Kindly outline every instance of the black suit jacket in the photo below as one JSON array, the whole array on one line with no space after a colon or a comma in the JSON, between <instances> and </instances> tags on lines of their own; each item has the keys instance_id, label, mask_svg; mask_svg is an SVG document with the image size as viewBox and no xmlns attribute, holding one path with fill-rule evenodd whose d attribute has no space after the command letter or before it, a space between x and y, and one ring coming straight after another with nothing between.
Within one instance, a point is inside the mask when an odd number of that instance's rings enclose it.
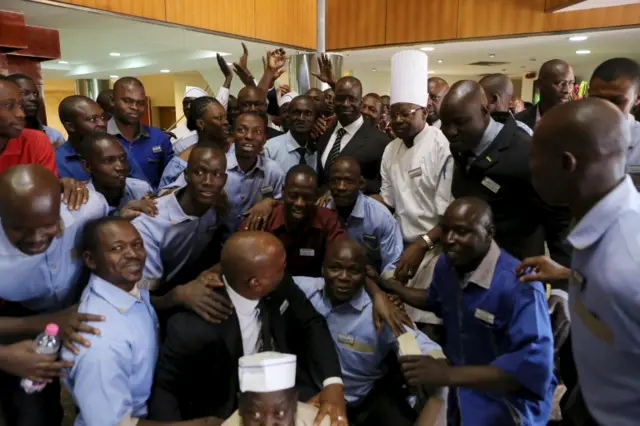
<instances>
[{"instance_id":1,"label":"black suit jacket","mask_svg":"<svg viewBox=\"0 0 640 426\"><path fill-rule=\"evenodd\" d=\"M523 111L515 115L515 119L525 124L533 130L536 124L537 112L538 104L534 104L534 105Z\"/></svg>"},{"instance_id":2,"label":"black suit jacket","mask_svg":"<svg viewBox=\"0 0 640 426\"><path fill-rule=\"evenodd\" d=\"M365 194L379 194L381 183L380 169L382 156L387 145L390 142L388 136L380 131L365 120L363 124L353 137L349 141L339 155L350 156L356 159L360 165L362 175L365 181ZM337 126L337 122L336 125L327 130L318 140L317 145L317 169L321 188L328 186L329 172L323 169L321 158L326 147Z\"/></svg>"},{"instance_id":3,"label":"black suit jacket","mask_svg":"<svg viewBox=\"0 0 640 426\"><path fill-rule=\"evenodd\" d=\"M543 202L534 189L531 182L530 156L531 138L527 133L518 127L513 117L509 115L501 115L504 119L504 127L490 146L472 162L468 172L460 155L454 155L455 166L452 191L454 197L475 196L485 200L492 208L496 230L495 239L500 246L516 257L521 259L525 257L544 254L544 244L546 240L551 255L556 261L566 266L570 265L571 249L565 240L569 227L571 215L568 209L563 207L552 207Z\"/></svg>"},{"instance_id":4,"label":"black suit jacket","mask_svg":"<svg viewBox=\"0 0 640 426\"><path fill-rule=\"evenodd\" d=\"M210 324L193 312L180 312L169 318L166 338L161 347L157 363L152 394L149 403L149 418L153 420L166 421L186 420L208 416L227 418L237 409L238 379L238 359L243 356L243 344L237 316L233 315L220 324ZM272 336L278 351L298 355L297 382L301 398L310 398L322 389L322 381L330 377L341 377L340 365L333 341L324 318L313 307L300 289L296 285L288 274L279 285L265 300L269 314ZM226 290L221 287L220 292L228 297Z\"/></svg>"},{"instance_id":5,"label":"black suit jacket","mask_svg":"<svg viewBox=\"0 0 640 426\"><path fill-rule=\"evenodd\" d=\"M277 137L283 134L283 133L277 130L270 127L267 127L267 140Z\"/></svg>"}]
</instances>

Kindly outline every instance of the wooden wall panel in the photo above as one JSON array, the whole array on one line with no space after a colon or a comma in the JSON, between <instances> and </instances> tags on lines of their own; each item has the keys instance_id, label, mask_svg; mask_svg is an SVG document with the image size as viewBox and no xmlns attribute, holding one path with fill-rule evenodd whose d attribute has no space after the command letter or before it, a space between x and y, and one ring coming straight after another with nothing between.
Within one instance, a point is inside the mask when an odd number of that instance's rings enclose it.
<instances>
[{"instance_id":1,"label":"wooden wall panel","mask_svg":"<svg viewBox=\"0 0 640 426\"><path fill-rule=\"evenodd\" d=\"M166 0L166 20L169 22L226 33L239 35L247 37L255 37L255 0Z\"/></svg>"},{"instance_id":2,"label":"wooden wall panel","mask_svg":"<svg viewBox=\"0 0 640 426\"><path fill-rule=\"evenodd\" d=\"M419 41L434 41L455 39L457 35L458 9L458 0L388 0L387 7L386 44L407 43Z\"/></svg>"},{"instance_id":3,"label":"wooden wall panel","mask_svg":"<svg viewBox=\"0 0 640 426\"><path fill-rule=\"evenodd\" d=\"M544 31L551 32L577 30L595 28L636 25L640 24L640 4L630 4L632 5L619 6L584 10L565 12L550 13L545 15L545 26Z\"/></svg>"},{"instance_id":4,"label":"wooden wall panel","mask_svg":"<svg viewBox=\"0 0 640 426\"><path fill-rule=\"evenodd\" d=\"M326 0L326 50L335 50L369 46L385 45L385 25L387 9L387 0ZM401 0L389 0L390 3Z\"/></svg>"},{"instance_id":5,"label":"wooden wall panel","mask_svg":"<svg viewBox=\"0 0 640 426\"><path fill-rule=\"evenodd\" d=\"M316 39L317 35L317 0L255 0L255 37L262 40L314 49L317 47Z\"/></svg>"},{"instance_id":6,"label":"wooden wall panel","mask_svg":"<svg viewBox=\"0 0 640 426\"><path fill-rule=\"evenodd\" d=\"M166 18L165 0L56 0L61 2L73 4L86 7L100 9L118 13L143 17L151 19L164 21Z\"/></svg>"},{"instance_id":7,"label":"wooden wall panel","mask_svg":"<svg viewBox=\"0 0 640 426\"><path fill-rule=\"evenodd\" d=\"M543 32L544 28L545 12L544 14L545 0L459 0L458 38L472 38L505 36L515 34Z\"/></svg>"},{"instance_id":8,"label":"wooden wall panel","mask_svg":"<svg viewBox=\"0 0 640 426\"><path fill-rule=\"evenodd\" d=\"M560 10L573 5L584 2L586 0L545 0L545 12L549 13L555 11Z\"/></svg>"}]
</instances>

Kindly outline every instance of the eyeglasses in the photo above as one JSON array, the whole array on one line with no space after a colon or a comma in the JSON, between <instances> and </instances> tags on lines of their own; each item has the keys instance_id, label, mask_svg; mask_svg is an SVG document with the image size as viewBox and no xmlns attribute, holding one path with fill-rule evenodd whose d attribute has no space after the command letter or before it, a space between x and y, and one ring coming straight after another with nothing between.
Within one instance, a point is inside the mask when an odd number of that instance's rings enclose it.
<instances>
[{"instance_id":1,"label":"eyeglasses","mask_svg":"<svg viewBox=\"0 0 640 426\"><path fill-rule=\"evenodd\" d=\"M389 111L389 117L390 119L395 121L397 116L402 121L408 121L411 117L417 110L422 109L419 107L417 107L410 110L400 111Z\"/></svg>"}]
</instances>

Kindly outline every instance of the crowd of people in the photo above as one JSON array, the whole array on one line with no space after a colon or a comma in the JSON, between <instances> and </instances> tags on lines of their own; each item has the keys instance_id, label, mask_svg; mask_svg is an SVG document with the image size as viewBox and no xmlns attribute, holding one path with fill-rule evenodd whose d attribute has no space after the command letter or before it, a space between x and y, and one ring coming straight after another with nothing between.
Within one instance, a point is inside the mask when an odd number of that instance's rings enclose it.
<instances>
[{"instance_id":1,"label":"crowd of people","mask_svg":"<svg viewBox=\"0 0 640 426\"><path fill-rule=\"evenodd\" d=\"M607 60L592 72L587 99L572 100L575 77L570 63L557 59L543 63L536 81L541 100L525 109L513 96L513 82L503 73L449 84L440 77L428 77L426 54L405 49L391 57L391 95L366 93L357 76L335 77L329 60L320 56L316 77L330 88L299 94L277 83L287 61L283 50L268 52L259 82L248 72L247 49L232 69L218 56L225 82L214 97L198 87L187 87L183 103L184 119L176 128L162 129L140 123L147 104L144 85L135 77L123 77L95 100L76 95L63 99L58 112L69 138L42 124L38 115L42 100L35 82L25 74L0 77L0 423L10 426L60 426L62 420L61 385L73 396L75 426L234 425L493 426L561 424L571 426L630 426L640 417L640 392L637 379L640 309L635 280L640 272L640 196L636 188L640 165L640 124L631 113L640 102L640 64L624 57ZM50 323L58 324L63 347L59 356L37 353L32 339ZM22 377L47 384L42 392L26 393L20 386ZM234 73L245 85L235 97L229 91Z\"/></svg>"}]
</instances>

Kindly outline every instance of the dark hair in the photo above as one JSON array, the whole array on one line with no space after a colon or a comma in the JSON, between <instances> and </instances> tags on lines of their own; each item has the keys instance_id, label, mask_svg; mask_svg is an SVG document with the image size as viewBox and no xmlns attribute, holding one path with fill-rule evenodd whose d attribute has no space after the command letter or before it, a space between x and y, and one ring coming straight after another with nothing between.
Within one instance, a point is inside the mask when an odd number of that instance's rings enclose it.
<instances>
[{"instance_id":1,"label":"dark hair","mask_svg":"<svg viewBox=\"0 0 640 426\"><path fill-rule=\"evenodd\" d=\"M73 120L75 114L75 110L78 104L83 102L87 102L92 103L93 101L89 98L85 96L79 95L72 95L63 99L59 105L58 109L58 113L61 123L67 122Z\"/></svg>"},{"instance_id":2,"label":"dark hair","mask_svg":"<svg viewBox=\"0 0 640 426\"><path fill-rule=\"evenodd\" d=\"M84 226L82 236L82 251L87 251L95 253L97 249L98 238L98 234L101 228L106 225L111 223L122 222L130 223L130 220L121 216L108 216L96 219L89 222Z\"/></svg>"},{"instance_id":3,"label":"dark hair","mask_svg":"<svg viewBox=\"0 0 640 426\"><path fill-rule=\"evenodd\" d=\"M10 81L16 82L16 83L20 80L27 80L32 81L35 85L35 81L29 76L25 74L19 73L14 73L16 74L11 74L6 77Z\"/></svg>"},{"instance_id":4,"label":"dark hair","mask_svg":"<svg viewBox=\"0 0 640 426\"><path fill-rule=\"evenodd\" d=\"M286 186L291 176L300 174L306 176L310 177L316 181L317 184L318 180L318 176L315 170L311 167L305 164L300 164L292 167L287 173L285 179L285 186Z\"/></svg>"},{"instance_id":5,"label":"dark hair","mask_svg":"<svg viewBox=\"0 0 640 426\"><path fill-rule=\"evenodd\" d=\"M235 126L238 122L239 118L242 116L249 115L260 119L263 123L264 128L266 131L267 124L265 121L264 117L263 117L255 111L248 111L243 113L239 113L236 118L234 124L234 129L235 131Z\"/></svg>"},{"instance_id":6,"label":"dark hair","mask_svg":"<svg viewBox=\"0 0 640 426\"><path fill-rule=\"evenodd\" d=\"M381 101L381 96L376 93L369 93L365 95L364 98L369 97L373 98L379 101Z\"/></svg>"},{"instance_id":7,"label":"dark hair","mask_svg":"<svg viewBox=\"0 0 640 426\"><path fill-rule=\"evenodd\" d=\"M632 59L619 57L620 58L613 58L606 61L599 65L593 72L591 79L597 78L603 81L608 82L614 81L621 77L627 77L632 80L636 90L640 90L640 64Z\"/></svg>"},{"instance_id":8,"label":"dark hair","mask_svg":"<svg viewBox=\"0 0 640 426\"><path fill-rule=\"evenodd\" d=\"M188 113L187 122L187 128L192 131L197 131L198 129L196 121L202 118L209 104L213 103L221 105L219 101L215 98L208 96L193 99L190 104Z\"/></svg>"},{"instance_id":9,"label":"dark hair","mask_svg":"<svg viewBox=\"0 0 640 426\"><path fill-rule=\"evenodd\" d=\"M145 88L142 82L138 79L134 77L128 76L127 77L123 77L119 79L114 83L113 88L114 93L116 89L116 88L120 86L124 86L133 85L141 88Z\"/></svg>"},{"instance_id":10,"label":"dark hair","mask_svg":"<svg viewBox=\"0 0 640 426\"><path fill-rule=\"evenodd\" d=\"M97 132L86 135L82 140L78 154L83 158L88 161L93 151L93 146L98 142L107 139L115 142L119 144L118 140L115 136L105 132Z\"/></svg>"}]
</instances>

